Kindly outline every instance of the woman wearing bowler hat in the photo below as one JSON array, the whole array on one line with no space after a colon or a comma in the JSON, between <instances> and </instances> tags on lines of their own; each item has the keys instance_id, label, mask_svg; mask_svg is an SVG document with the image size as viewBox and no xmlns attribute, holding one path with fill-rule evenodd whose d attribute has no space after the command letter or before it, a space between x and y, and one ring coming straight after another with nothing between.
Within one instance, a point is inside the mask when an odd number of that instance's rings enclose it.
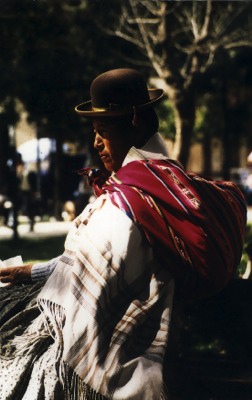
<instances>
[{"instance_id":1,"label":"woman wearing bowler hat","mask_svg":"<svg viewBox=\"0 0 252 400\"><path fill-rule=\"evenodd\" d=\"M87 176L97 198L93 203L88 205L74 221L73 226L66 239L64 253L47 263L0 269L0 281L15 283L32 280L39 291L20 313L15 315L16 327L6 322L2 327L2 354L0 358L0 399L74 399L153 400L168 399L168 393L163 378L164 355L167 346L174 293L179 299L191 299L209 295L222 289L230 279L241 255L246 217L244 200L239 190L232 183L207 181L195 175L186 173L179 163L169 159L165 143L158 131L158 119L153 107L164 96L161 89L149 89L140 73L132 69L116 69L100 74L92 83L90 89L91 99L77 106L75 110L82 117L91 119L94 130L94 146L104 166L104 171L88 168L80 172ZM22 329L19 321L26 316Z\"/></svg>"}]
</instances>

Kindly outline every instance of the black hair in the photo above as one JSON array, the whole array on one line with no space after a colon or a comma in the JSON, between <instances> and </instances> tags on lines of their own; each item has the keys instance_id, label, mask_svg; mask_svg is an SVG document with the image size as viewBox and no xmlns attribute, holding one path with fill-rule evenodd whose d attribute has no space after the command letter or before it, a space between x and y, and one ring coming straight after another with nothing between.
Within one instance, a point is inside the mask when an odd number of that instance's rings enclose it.
<instances>
[{"instance_id":1,"label":"black hair","mask_svg":"<svg viewBox=\"0 0 252 400\"><path fill-rule=\"evenodd\" d=\"M138 111L137 109L136 118L136 125L139 123L145 127L146 131L147 132L151 135L157 132L159 127L159 121L156 113L153 107L147 107Z\"/></svg>"},{"instance_id":2,"label":"black hair","mask_svg":"<svg viewBox=\"0 0 252 400\"><path fill-rule=\"evenodd\" d=\"M101 119L112 124L117 124L120 128L122 135L124 132L127 136L132 138L132 141L135 146L141 148L149 139L149 138L157 132L159 127L159 121L156 112L152 106L148 106L141 109L137 108L130 114L118 116L111 117L102 117Z\"/></svg>"}]
</instances>

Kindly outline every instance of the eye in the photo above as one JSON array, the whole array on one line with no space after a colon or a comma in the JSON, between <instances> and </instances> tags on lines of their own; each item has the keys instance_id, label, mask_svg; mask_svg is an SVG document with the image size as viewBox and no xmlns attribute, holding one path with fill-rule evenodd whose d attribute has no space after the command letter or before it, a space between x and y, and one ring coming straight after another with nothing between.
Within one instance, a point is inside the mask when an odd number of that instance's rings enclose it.
<instances>
[{"instance_id":1,"label":"eye","mask_svg":"<svg viewBox=\"0 0 252 400\"><path fill-rule=\"evenodd\" d=\"M95 135L97 134L103 138L106 137L106 136L108 132L104 129L102 128L98 130L94 129L94 133Z\"/></svg>"}]
</instances>

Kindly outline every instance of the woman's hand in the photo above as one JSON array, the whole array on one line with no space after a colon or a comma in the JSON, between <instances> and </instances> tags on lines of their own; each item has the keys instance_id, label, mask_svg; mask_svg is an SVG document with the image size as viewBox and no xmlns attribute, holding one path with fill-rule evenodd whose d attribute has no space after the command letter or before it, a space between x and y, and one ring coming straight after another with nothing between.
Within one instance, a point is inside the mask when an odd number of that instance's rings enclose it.
<instances>
[{"instance_id":1,"label":"woman's hand","mask_svg":"<svg viewBox=\"0 0 252 400\"><path fill-rule=\"evenodd\" d=\"M31 274L32 264L24 264L26 265L18 266L4 267L0 267L0 281L3 283L9 283L14 284L24 282L31 282Z\"/></svg>"}]
</instances>

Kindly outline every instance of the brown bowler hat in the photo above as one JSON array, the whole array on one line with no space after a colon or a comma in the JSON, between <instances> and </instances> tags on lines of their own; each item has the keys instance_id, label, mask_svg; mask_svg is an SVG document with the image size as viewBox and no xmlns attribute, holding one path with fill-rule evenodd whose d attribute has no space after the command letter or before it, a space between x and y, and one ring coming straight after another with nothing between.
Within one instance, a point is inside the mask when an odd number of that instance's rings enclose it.
<instances>
[{"instance_id":1,"label":"brown bowler hat","mask_svg":"<svg viewBox=\"0 0 252 400\"><path fill-rule=\"evenodd\" d=\"M153 105L163 97L163 89L148 89L145 81L140 73L133 69L125 69L114 69L101 74L93 80L90 89L91 100L85 102L75 107L75 111L80 115L86 117L107 117L123 115L134 113L139 109Z\"/></svg>"}]
</instances>

